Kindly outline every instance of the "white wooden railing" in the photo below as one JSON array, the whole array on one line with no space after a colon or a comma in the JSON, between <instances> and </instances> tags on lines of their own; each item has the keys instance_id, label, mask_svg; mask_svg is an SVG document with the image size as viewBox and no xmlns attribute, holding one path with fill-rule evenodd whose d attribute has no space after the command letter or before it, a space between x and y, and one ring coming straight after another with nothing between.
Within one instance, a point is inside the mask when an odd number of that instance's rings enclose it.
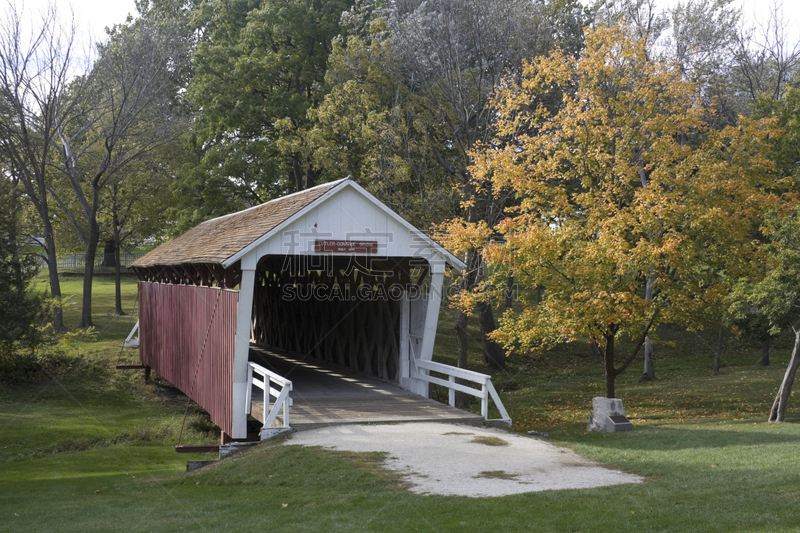
<instances>
[{"instance_id":1,"label":"white wooden railing","mask_svg":"<svg viewBox=\"0 0 800 533\"><path fill-rule=\"evenodd\" d=\"M253 362L248 363L247 385L246 412L250 415L252 398L252 389L253 385L263 390L263 413L264 419L261 434L262 440L266 433L271 429L281 409L283 410L283 428L290 428L289 419L289 408L292 404L292 400L289 395L292 389L291 381ZM270 398L275 398L270 410ZM273 388L273 384L280 388Z\"/></svg>"},{"instance_id":2,"label":"white wooden railing","mask_svg":"<svg viewBox=\"0 0 800 533\"><path fill-rule=\"evenodd\" d=\"M133 328L125 340L123 344L124 347L128 347L133 348L139 347L139 327L140 323L138 319ZM134 334L136 336L134 339Z\"/></svg>"},{"instance_id":3,"label":"white wooden railing","mask_svg":"<svg viewBox=\"0 0 800 533\"><path fill-rule=\"evenodd\" d=\"M430 383L443 386L449 388L449 405L455 407L455 395L456 391L465 393L481 399L481 414L487 421L500 422L510 426L512 421L504 407L491 381L491 376L484 374L431 361L411 358L411 377ZM488 416L489 398L492 399L502 418L490 420ZM480 388L474 388L467 385L456 383L456 378L469 381L480 386ZM439 373L447 376L447 380L430 375L424 371Z\"/></svg>"}]
</instances>

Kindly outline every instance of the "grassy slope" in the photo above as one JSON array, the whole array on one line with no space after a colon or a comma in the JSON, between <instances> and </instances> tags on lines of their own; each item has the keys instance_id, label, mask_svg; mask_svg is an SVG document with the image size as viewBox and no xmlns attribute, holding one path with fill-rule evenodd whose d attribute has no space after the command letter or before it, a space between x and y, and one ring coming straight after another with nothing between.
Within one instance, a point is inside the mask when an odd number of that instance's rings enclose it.
<instances>
[{"instance_id":1,"label":"grassy slope","mask_svg":"<svg viewBox=\"0 0 800 533\"><path fill-rule=\"evenodd\" d=\"M584 490L551 492L487 499L413 495L399 487L393 477L384 475L368 457L350 457L290 446L267 445L194 474L182 474L187 458L174 452L185 404L164 386L143 386L139 374L110 371L119 357L119 343L133 323L131 317L113 317L113 284L111 278L99 278L96 284L97 341L77 341L69 351L82 357L69 373L46 375L34 383L0 387L0 531L200 531L250 527L278 531L800 531L800 428L798 424L769 425L763 422L788 355L784 346L773 358L773 367L757 367L758 354L749 346L729 346L721 375L709 377L712 351L708 336L665 331L663 337L675 339L677 345L659 350L658 382L638 384L635 369L622 377L618 388L636 430L622 434L585 434L584 429L590 398L603 392L600 363L582 346L568 346L540 358L515 358L508 373L494 377L518 430L550 430L554 441L600 461L648 477L646 484ZM182 442L211 442L213 437L202 414L192 412ZM453 358L451 330L443 321L437 359ZM126 283L126 309L132 309L133 284ZM81 290L78 278L65 283L65 292ZM68 323L77 322L78 309L68 308ZM798 407L791 407L787 418L797 418ZM477 360L473 368L487 371Z\"/></svg>"}]
</instances>

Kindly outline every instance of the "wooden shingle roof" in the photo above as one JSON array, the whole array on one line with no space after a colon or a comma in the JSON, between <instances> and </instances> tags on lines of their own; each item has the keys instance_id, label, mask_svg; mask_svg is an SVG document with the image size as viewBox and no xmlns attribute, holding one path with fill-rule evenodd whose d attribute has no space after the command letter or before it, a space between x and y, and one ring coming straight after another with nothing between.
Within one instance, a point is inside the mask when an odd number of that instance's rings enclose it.
<instances>
[{"instance_id":1,"label":"wooden shingle roof","mask_svg":"<svg viewBox=\"0 0 800 533\"><path fill-rule=\"evenodd\" d=\"M276 199L261 205L239 212L203 222L180 236L159 246L133 263L132 268L200 263L223 264L225 260L234 255L312 203L344 181L340 180Z\"/></svg>"}]
</instances>

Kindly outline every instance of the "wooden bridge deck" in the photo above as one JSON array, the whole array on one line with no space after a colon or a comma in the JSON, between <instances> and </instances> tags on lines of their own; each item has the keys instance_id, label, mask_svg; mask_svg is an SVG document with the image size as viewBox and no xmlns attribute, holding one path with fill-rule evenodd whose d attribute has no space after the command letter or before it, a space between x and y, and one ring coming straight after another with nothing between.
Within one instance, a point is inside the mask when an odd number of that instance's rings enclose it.
<instances>
[{"instance_id":1,"label":"wooden bridge deck","mask_svg":"<svg viewBox=\"0 0 800 533\"><path fill-rule=\"evenodd\" d=\"M304 360L284 354L278 354L252 344L249 359L292 381L293 390L290 394L294 404L290 408L290 425L296 429L307 429L321 426L352 423L379 423L432 421L443 422L482 423L482 417L412 393L401 388L397 385L363 375L350 373L349 370L329 367L314 360ZM261 390L253 388L252 416L263 423Z\"/></svg>"}]
</instances>

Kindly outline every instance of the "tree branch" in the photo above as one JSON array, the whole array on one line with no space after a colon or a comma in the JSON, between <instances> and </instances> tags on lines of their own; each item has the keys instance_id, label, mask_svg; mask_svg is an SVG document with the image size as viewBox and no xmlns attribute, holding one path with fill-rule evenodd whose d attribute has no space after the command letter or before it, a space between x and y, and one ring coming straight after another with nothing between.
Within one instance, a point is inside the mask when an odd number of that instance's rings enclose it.
<instances>
[{"instance_id":1,"label":"tree branch","mask_svg":"<svg viewBox=\"0 0 800 533\"><path fill-rule=\"evenodd\" d=\"M634 361L640 350L642 346L645 342L649 331L656 318L655 314L649 321L647 325L643 331L636 346L631 355L623 364L620 368L614 370L616 376L624 372L630 364Z\"/></svg>"}]
</instances>

